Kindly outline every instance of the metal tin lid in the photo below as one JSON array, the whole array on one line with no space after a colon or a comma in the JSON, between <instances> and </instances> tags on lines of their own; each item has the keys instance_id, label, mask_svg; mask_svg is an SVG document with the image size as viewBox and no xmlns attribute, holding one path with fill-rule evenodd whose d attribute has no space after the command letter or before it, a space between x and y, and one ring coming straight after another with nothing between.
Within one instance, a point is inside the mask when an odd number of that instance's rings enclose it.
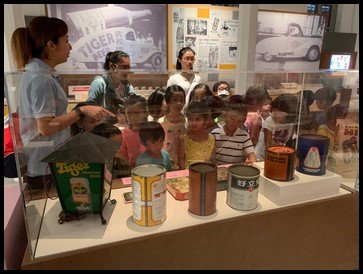
<instances>
[{"instance_id":1,"label":"metal tin lid","mask_svg":"<svg viewBox=\"0 0 363 274\"><path fill-rule=\"evenodd\" d=\"M320 140L324 141L329 140L329 138L325 136L316 134L304 134L299 137L299 138L303 139L316 140Z\"/></svg>"},{"instance_id":2,"label":"metal tin lid","mask_svg":"<svg viewBox=\"0 0 363 274\"><path fill-rule=\"evenodd\" d=\"M189 166L189 170L193 170L202 173L206 173L211 172L215 170L216 170L216 166L210 163L202 162L196 162L198 163L194 163Z\"/></svg>"},{"instance_id":3,"label":"metal tin lid","mask_svg":"<svg viewBox=\"0 0 363 274\"><path fill-rule=\"evenodd\" d=\"M230 173L235 176L240 177L249 178L253 178L260 175L260 171L258 168L244 164L234 164L228 167L229 174Z\"/></svg>"},{"instance_id":4,"label":"metal tin lid","mask_svg":"<svg viewBox=\"0 0 363 274\"><path fill-rule=\"evenodd\" d=\"M291 154L295 153L295 149L289 147L283 146L272 146L267 149L270 153L271 152L278 154Z\"/></svg>"},{"instance_id":5,"label":"metal tin lid","mask_svg":"<svg viewBox=\"0 0 363 274\"><path fill-rule=\"evenodd\" d=\"M131 170L131 174L143 177L149 177L158 176L163 174L167 171L166 170L163 166L154 164L145 164L136 167Z\"/></svg>"}]
</instances>

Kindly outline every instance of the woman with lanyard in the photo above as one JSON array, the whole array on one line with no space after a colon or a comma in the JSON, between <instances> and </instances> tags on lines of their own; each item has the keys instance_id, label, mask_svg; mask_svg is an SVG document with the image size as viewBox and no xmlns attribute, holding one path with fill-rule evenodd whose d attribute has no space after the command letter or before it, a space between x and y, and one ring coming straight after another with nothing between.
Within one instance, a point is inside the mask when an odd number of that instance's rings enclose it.
<instances>
[{"instance_id":1,"label":"woman with lanyard","mask_svg":"<svg viewBox=\"0 0 363 274\"><path fill-rule=\"evenodd\" d=\"M34 18L27 27L17 28L12 35L11 42L12 53L18 69L25 69L19 85L19 117L20 131L23 147L22 152L28 157L26 174L24 176L24 182L35 188L42 188L50 182L52 178L47 163L41 162L43 158L50 154L55 148L70 138L70 125L84 117L88 117L99 122L107 116L114 116L111 112L99 106L86 105L76 108L67 114L68 99L59 81L54 67L67 61L72 48L68 40L68 27L62 19L40 16Z\"/></svg>"},{"instance_id":2,"label":"woman with lanyard","mask_svg":"<svg viewBox=\"0 0 363 274\"><path fill-rule=\"evenodd\" d=\"M184 104L183 113L189 101L190 94L194 87L201 82L201 77L192 72L195 59L195 53L193 49L189 47L184 47L179 51L177 59L176 68L177 70L181 70L181 73L174 74L168 79L167 83L167 87L173 85L177 85L181 86L184 90L186 95L185 106Z\"/></svg>"},{"instance_id":3,"label":"woman with lanyard","mask_svg":"<svg viewBox=\"0 0 363 274\"><path fill-rule=\"evenodd\" d=\"M96 76L93 80L90 87L88 97L86 101L103 107L115 113L118 106L124 102L124 98L130 95L130 93L134 93L134 88L129 82L127 78L128 72L125 72L130 69L130 58L128 54L122 51L116 51L107 53L106 59L104 65L104 69L108 72L101 76Z\"/></svg>"}]
</instances>

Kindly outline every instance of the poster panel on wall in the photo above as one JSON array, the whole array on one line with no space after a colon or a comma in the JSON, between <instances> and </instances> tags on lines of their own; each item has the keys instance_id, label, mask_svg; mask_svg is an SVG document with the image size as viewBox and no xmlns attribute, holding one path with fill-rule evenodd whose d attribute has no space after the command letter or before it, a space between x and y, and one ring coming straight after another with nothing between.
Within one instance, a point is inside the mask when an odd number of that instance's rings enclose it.
<instances>
[{"instance_id":1,"label":"poster panel on wall","mask_svg":"<svg viewBox=\"0 0 363 274\"><path fill-rule=\"evenodd\" d=\"M255 70L298 70L311 71L318 70L322 44L322 37L324 32L325 22L324 16L307 14L303 14L269 11L259 11L258 16L255 63Z\"/></svg>"},{"instance_id":2,"label":"poster panel on wall","mask_svg":"<svg viewBox=\"0 0 363 274\"><path fill-rule=\"evenodd\" d=\"M238 8L234 7L220 7L208 5L192 4L168 4L169 31L168 35L169 39L169 57L168 61L169 69L175 69L178 53L180 49L187 46L192 48L196 53L196 61L193 66L194 70L205 71L223 69L235 69L237 61L237 41L239 14Z\"/></svg>"},{"instance_id":3,"label":"poster panel on wall","mask_svg":"<svg viewBox=\"0 0 363 274\"><path fill-rule=\"evenodd\" d=\"M67 23L69 30L68 34L72 49L67 63L60 65L62 69L102 69L108 52L118 50L124 51L130 55L131 65L132 69L151 70L166 70L166 4L144 4L142 5L134 4L47 4L48 16L61 18Z\"/></svg>"}]
</instances>

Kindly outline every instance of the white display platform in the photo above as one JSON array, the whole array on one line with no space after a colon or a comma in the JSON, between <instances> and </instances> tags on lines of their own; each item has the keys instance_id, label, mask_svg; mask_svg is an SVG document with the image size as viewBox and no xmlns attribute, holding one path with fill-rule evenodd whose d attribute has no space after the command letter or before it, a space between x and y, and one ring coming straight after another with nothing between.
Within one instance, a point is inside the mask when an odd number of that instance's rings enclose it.
<instances>
[{"instance_id":1,"label":"white display platform","mask_svg":"<svg viewBox=\"0 0 363 274\"><path fill-rule=\"evenodd\" d=\"M278 205L285 205L298 202L305 201L309 199L322 198L339 193L340 186L342 182L342 177L339 175L327 170L325 175L318 176L314 176L301 173L295 170L294 175L294 179L290 181L278 181L270 179L264 176L264 162L259 162L252 164L261 170L259 182L259 192Z\"/></svg>"},{"instance_id":2,"label":"white display platform","mask_svg":"<svg viewBox=\"0 0 363 274\"><path fill-rule=\"evenodd\" d=\"M216 203L217 212L209 216L197 216L188 212L189 200L181 201L177 200L167 191L166 213L167 217L164 223L160 225L152 227L145 227L135 224L132 219L132 203L125 204L122 197L123 193L131 191L131 187L125 188L113 189L111 193L111 198L117 200L116 204L107 203L104 208L103 215L107 222L102 226L99 214L94 214L90 213L86 215L85 219L58 224L58 216L62 209L59 199L53 200L48 199L45 211L39 238L35 254L35 258L44 258L48 256L71 252L84 250L88 248L93 248L123 241L128 241L142 237L163 233L222 220L233 218L245 215L259 213L286 207L277 205L260 193L258 195L258 205L256 209L249 211L242 211L231 208L226 203L227 190L218 191ZM351 194L350 192L340 188L338 193L330 196L333 197ZM296 204L301 204L322 199L310 199Z\"/></svg>"}]
</instances>

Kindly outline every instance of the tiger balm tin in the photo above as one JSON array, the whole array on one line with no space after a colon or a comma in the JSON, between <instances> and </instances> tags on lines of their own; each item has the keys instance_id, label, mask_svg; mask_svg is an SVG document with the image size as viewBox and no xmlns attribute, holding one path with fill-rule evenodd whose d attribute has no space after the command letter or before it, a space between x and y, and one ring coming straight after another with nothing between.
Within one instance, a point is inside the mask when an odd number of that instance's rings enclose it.
<instances>
[{"instance_id":1,"label":"tiger balm tin","mask_svg":"<svg viewBox=\"0 0 363 274\"><path fill-rule=\"evenodd\" d=\"M146 227L155 226L161 224L166 220L166 185L165 178L166 170L163 166L152 164L144 164L136 167L132 169L132 194L133 216L133 221L140 226L148 226Z\"/></svg>"},{"instance_id":2,"label":"tiger balm tin","mask_svg":"<svg viewBox=\"0 0 363 274\"><path fill-rule=\"evenodd\" d=\"M297 171L310 175L324 175L326 172L326 162L328 154L330 141L328 137L320 135L312 134L302 134L298 139L297 154L298 162L297 167Z\"/></svg>"},{"instance_id":3,"label":"tiger balm tin","mask_svg":"<svg viewBox=\"0 0 363 274\"><path fill-rule=\"evenodd\" d=\"M280 181L289 181L293 180L294 176L295 166L295 149L289 147L283 146L271 146L266 149L264 167L264 176L270 179Z\"/></svg>"}]
</instances>

